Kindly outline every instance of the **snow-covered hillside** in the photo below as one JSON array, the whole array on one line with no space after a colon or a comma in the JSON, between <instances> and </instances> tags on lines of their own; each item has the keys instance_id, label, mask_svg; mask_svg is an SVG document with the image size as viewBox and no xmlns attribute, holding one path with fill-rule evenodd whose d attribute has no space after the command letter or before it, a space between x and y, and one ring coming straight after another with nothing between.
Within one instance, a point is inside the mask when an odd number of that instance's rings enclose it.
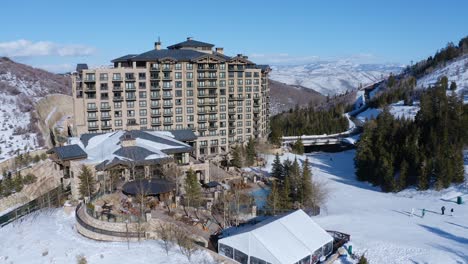
<instances>
[{"instance_id":1,"label":"snow-covered hillside","mask_svg":"<svg viewBox=\"0 0 468 264\"><path fill-rule=\"evenodd\" d=\"M431 73L424 76L417 81L417 85L422 88L426 88L436 83L442 76L446 76L449 80L449 82L455 81L457 85L457 93L462 93L463 91L468 94L468 55L465 55L453 60L449 62L443 67L438 68Z\"/></svg>"},{"instance_id":2,"label":"snow-covered hillside","mask_svg":"<svg viewBox=\"0 0 468 264\"><path fill-rule=\"evenodd\" d=\"M10 157L17 151L34 150L42 144L38 137L38 130L33 123L35 121L32 115L35 103L46 95L53 93L65 93L69 91L69 78L57 75L14 62L6 58L0 58L0 151L0 161Z\"/></svg>"},{"instance_id":3,"label":"snow-covered hillside","mask_svg":"<svg viewBox=\"0 0 468 264\"><path fill-rule=\"evenodd\" d=\"M329 196L321 211L321 215L312 218L325 229L338 231L350 234L354 251L358 254L365 254L370 263L402 264L407 263L440 263L449 264L468 263L468 255L466 251L468 243L468 202L458 206L455 201L457 196L462 196L465 202L468 198L468 183L451 187L440 192L431 190L422 192L410 189L397 193L382 193L379 188L356 180L354 164L355 149L343 152L335 153L314 153L303 155L288 154L281 156L281 160L298 158L301 165L307 156L312 167L313 180L324 183L329 192ZM268 165L259 169L265 172L271 171L271 165L274 159L274 155L267 155ZM350 264L356 261L349 258L338 262ZM446 214L441 216L440 209L443 205L447 208ZM454 217L447 212L454 208ZM468 163L465 163L465 176L468 168ZM422 209L426 210L425 217L422 216ZM410 216L413 210L415 215Z\"/></svg>"},{"instance_id":4,"label":"snow-covered hillside","mask_svg":"<svg viewBox=\"0 0 468 264\"><path fill-rule=\"evenodd\" d=\"M399 73L403 68L397 65L373 64L359 64L346 60L340 60L338 61L322 61L304 65L292 66L272 66L271 79L288 84L295 85L299 85L313 89L325 95L330 95L341 94L348 90L352 90L358 88L360 84L367 85L378 81L392 73Z\"/></svg>"}]
</instances>

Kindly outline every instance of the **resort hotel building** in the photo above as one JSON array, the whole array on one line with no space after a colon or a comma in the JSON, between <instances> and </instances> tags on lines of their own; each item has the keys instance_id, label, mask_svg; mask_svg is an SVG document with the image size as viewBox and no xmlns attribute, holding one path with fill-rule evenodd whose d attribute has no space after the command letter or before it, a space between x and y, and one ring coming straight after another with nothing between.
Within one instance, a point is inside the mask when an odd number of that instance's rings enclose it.
<instances>
[{"instance_id":1,"label":"resort hotel building","mask_svg":"<svg viewBox=\"0 0 468 264\"><path fill-rule=\"evenodd\" d=\"M197 158L208 158L227 153L230 145L247 142L249 138L262 139L266 138L269 132L269 96L268 75L270 68L265 65L257 65L241 54L232 57L224 54L223 48L216 48L211 44L187 38L187 40L163 49L160 41L156 42L152 50L139 54L129 54L112 60L113 66L93 69L88 68L87 64L78 64L72 78L74 113L74 123L73 132L74 136L92 133L104 133L123 130L146 130L165 131L192 130L197 138L190 145L193 150L192 155Z\"/></svg>"}]
</instances>

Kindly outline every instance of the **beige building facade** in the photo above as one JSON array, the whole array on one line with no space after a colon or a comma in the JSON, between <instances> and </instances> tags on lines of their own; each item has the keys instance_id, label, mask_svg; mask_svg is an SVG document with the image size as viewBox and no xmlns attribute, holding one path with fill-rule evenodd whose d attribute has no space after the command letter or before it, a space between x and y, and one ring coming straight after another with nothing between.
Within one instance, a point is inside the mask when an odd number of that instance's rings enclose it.
<instances>
[{"instance_id":1,"label":"beige building facade","mask_svg":"<svg viewBox=\"0 0 468 264\"><path fill-rule=\"evenodd\" d=\"M185 41L162 49L159 41L155 43L153 50L140 54L129 54L112 61L113 67L89 69L86 64L79 64L72 78L74 117L74 131L76 135L134 129L151 130L169 130L192 129L198 137L194 146L194 156L207 158L228 152L230 145L247 142L249 138L262 139L266 138L269 132L269 96L268 75L270 68L265 65L257 65L241 54L232 57L224 55L223 48L214 48L214 45L189 38Z\"/></svg>"}]
</instances>

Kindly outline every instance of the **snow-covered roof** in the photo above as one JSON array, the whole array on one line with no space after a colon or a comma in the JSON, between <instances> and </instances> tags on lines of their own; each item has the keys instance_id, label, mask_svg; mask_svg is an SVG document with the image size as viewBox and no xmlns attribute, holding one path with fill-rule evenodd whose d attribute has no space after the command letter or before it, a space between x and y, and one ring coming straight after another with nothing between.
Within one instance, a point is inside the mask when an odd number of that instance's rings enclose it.
<instances>
[{"instance_id":1,"label":"snow-covered roof","mask_svg":"<svg viewBox=\"0 0 468 264\"><path fill-rule=\"evenodd\" d=\"M71 145L75 144L81 148L87 154L87 158L82 162L92 164L99 164L101 168L108 166L112 163L121 164L128 162L134 161L142 163L164 161L168 159L170 154L190 152L192 150L191 146L176 139L174 135L170 132L164 131L149 131L133 130L131 131L119 131L100 134L85 134L78 138L70 138L68 143ZM135 142L129 146L122 143L127 140L131 140Z\"/></svg>"},{"instance_id":2,"label":"snow-covered roof","mask_svg":"<svg viewBox=\"0 0 468 264\"><path fill-rule=\"evenodd\" d=\"M266 261L272 263L294 263L304 258L313 254L316 250L333 241L332 237L309 217L303 210L298 210L285 215L271 218L254 225L228 229L223 232L224 237L217 242L229 246L246 254Z\"/></svg>"}]
</instances>

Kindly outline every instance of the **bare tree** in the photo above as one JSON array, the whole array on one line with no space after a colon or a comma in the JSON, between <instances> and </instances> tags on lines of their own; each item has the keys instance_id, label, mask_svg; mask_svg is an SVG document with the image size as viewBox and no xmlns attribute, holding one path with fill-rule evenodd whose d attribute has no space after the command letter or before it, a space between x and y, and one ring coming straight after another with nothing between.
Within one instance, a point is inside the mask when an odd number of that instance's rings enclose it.
<instances>
[{"instance_id":1,"label":"bare tree","mask_svg":"<svg viewBox=\"0 0 468 264\"><path fill-rule=\"evenodd\" d=\"M175 234L176 242L182 254L186 256L189 262L190 262L193 255L198 249L196 244L195 244L193 240L188 233L188 232L181 228L177 228L179 229L176 229Z\"/></svg>"},{"instance_id":2,"label":"bare tree","mask_svg":"<svg viewBox=\"0 0 468 264\"><path fill-rule=\"evenodd\" d=\"M162 246L166 252L167 256L169 252L171 247L171 246L175 239L174 236L174 230L172 224L169 223L165 224L159 221L159 225L156 230L158 237L161 241Z\"/></svg>"}]
</instances>

